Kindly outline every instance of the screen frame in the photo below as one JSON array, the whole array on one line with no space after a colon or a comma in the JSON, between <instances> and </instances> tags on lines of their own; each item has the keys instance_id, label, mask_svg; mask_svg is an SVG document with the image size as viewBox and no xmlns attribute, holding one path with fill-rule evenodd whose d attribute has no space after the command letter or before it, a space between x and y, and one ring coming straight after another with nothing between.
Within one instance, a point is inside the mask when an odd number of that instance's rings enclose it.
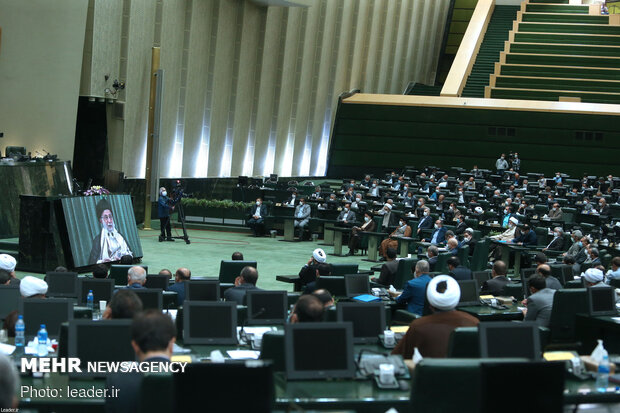
<instances>
[{"instance_id":1,"label":"screen frame","mask_svg":"<svg viewBox=\"0 0 620 413\"><path fill-rule=\"evenodd\" d=\"M169 286L170 279L171 278L166 275L162 274L146 274L145 288L150 288L163 290L167 290ZM158 287L148 286L149 280L165 280L165 287L161 288Z\"/></svg>"},{"instance_id":2,"label":"screen frame","mask_svg":"<svg viewBox=\"0 0 620 413\"><path fill-rule=\"evenodd\" d=\"M481 305L480 300L480 288L476 279L471 279L469 280L457 280L460 290L461 288L461 293L457 307L472 306ZM474 284L474 289L478 298L477 300L473 301L462 301L463 297L462 290L463 290L461 286L464 284Z\"/></svg>"},{"instance_id":3,"label":"screen frame","mask_svg":"<svg viewBox=\"0 0 620 413\"><path fill-rule=\"evenodd\" d=\"M591 316L604 316L617 315L618 313L616 309L616 296L615 289L611 287L588 287L587 290L588 314ZM594 292L599 290L608 290L609 299L613 304L613 309L607 310L595 311L594 308L593 296Z\"/></svg>"},{"instance_id":4,"label":"screen frame","mask_svg":"<svg viewBox=\"0 0 620 413\"><path fill-rule=\"evenodd\" d=\"M79 326L88 325L95 325L99 326L103 323L110 326L125 326L129 329L131 329L132 320L128 319L95 320L82 319L76 319L69 322L68 333L67 357L71 358L73 357L78 358L78 341L77 332ZM109 373L88 372L81 365L83 371L81 373L73 372L68 373L69 378L84 378L88 377L95 378L106 377ZM136 357L134 352L134 360L116 360L119 361L136 361Z\"/></svg>"},{"instance_id":5,"label":"screen frame","mask_svg":"<svg viewBox=\"0 0 620 413\"><path fill-rule=\"evenodd\" d=\"M186 284L185 285L185 299L190 301L197 302L215 302L220 301L222 297L221 292L221 282L217 279L201 279L191 280L182 281ZM202 300L192 299L190 296L191 285L199 285L201 284L212 284L216 285L217 296L216 300Z\"/></svg>"},{"instance_id":6,"label":"screen frame","mask_svg":"<svg viewBox=\"0 0 620 413\"><path fill-rule=\"evenodd\" d=\"M385 306L380 302L370 302L366 303L354 302L339 302L336 307L337 315L337 322L349 322L354 323L348 320L343 320L344 315L343 313L345 308L353 308L374 307L378 309L381 328L380 327L381 335L386 328L386 321ZM374 337L357 337L353 334L353 340L355 345L356 344L378 343L379 339L378 335ZM355 328L353 327L353 333L354 334Z\"/></svg>"},{"instance_id":7,"label":"screen frame","mask_svg":"<svg viewBox=\"0 0 620 413\"><path fill-rule=\"evenodd\" d=\"M298 323L285 325L285 369L287 380L321 379L332 378L353 378L355 375L355 369L353 345L353 327L351 322L321 322L319 323ZM295 347L294 334L295 330L334 330L337 329L345 329L345 342L343 343L347 356L347 368L338 370L313 370L299 371L294 369L295 351L303 349Z\"/></svg>"},{"instance_id":8,"label":"screen frame","mask_svg":"<svg viewBox=\"0 0 620 413\"><path fill-rule=\"evenodd\" d=\"M156 310L163 311L163 290L156 288L130 288L140 299L142 302L141 294L154 294L158 297L157 300L158 301ZM144 307L144 301L143 304L143 310L146 310L150 308Z\"/></svg>"},{"instance_id":9,"label":"screen frame","mask_svg":"<svg viewBox=\"0 0 620 413\"><path fill-rule=\"evenodd\" d=\"M46 281L48 284L48 291L45 296L52 297L65 298L63 297L76 298L77 296L77 284L78 272L61 272L51 271L46 273ZM56 277L61 278L65 277L67 278L72 277L74 281L73 289L73 293L50 293L50 289L52 284L50 280Z\"/></svg>"},{"instance_id":10,"label":"screen frame","mask_svg":"<svg viewBox=\"0 0 620 413\"><path fill-rule=\"evenodd\" d=\"M286 290L248 290L246 293L246 306L247 308L246 325L262 325L285 324L288 316L288 295ZM279 319L270 319L254 318L255 312L251 311L254 298L254 296L259 296L261 295L270 295L283 297L282 302L282 310L283 318Z\"/></svg>"},{"instance_id":11,"label":"screen frame","mask_svg":"<svg viewBox=\"0 0 620 413\"><path fill-rule=\"evenodd\" d=\"M489 354L488 337L488 330L493 329L504 329L508 328L513 329L527 329L532 330L534 358L528 359L537 361L542 359L542 353L540 339L540 331L537 323L530 321L523 321L518 323L512 322L483 322L478 325L479 339L480 357L493 359L496 358L525 358L527 357L510 355L498 357L490 356Z\"/></svg>"},{"instance_id":12,"label":"screen frame","mask_svg":"<svg viewBox=\"0 0 620 413\"><path fill-rule=\"evenodd\" d=\"M69 298L22 298L19 302L18 311L20 315L25 315L25 307L30 303L53 304L65 304L67 311L67 319L62 321L60 324L64 322L71 321L74 319L74 314L73 301ZM48 332L48 338L59 338L60 334L60 330L56 333L51 332L48 327L48 323L35 322L34 324L38 327L36 329L37 333L41 324L46 324L46 329ZM28 318L24 316L24 322L32 326L32 319L28 320ZM38 334L31 335L25 332L26 340L30 337L34 337Z\"/></svg>"},{"instance_id":13,"label":"screen frame","mask_svg":"<svg viewBox=\"0 0 620 413\"><path fill-rule=\"evenodd\" d=\"M238 345L237 332L237 306L235 302L213 301L189 301L186 299L183 306L183 344L196 344L209 345L213 344L218 345ZM208 338L202 337L192 337L190 334L191 309L196 307L228 307L231 315L231 335L227 337Z\"/></svg>"},{"instance_id":14,"label":"screen frame","mask_svg":"<svg viewBox=\"0 0 620 413\"><path fill-rule=\"evenodd\" d=\"M77 306L84 306L88 303L86 301L88 292L83 293L83 286L84 282L92 282L104 284L109 284L110 294L110 298L106 301L110 301L114 293L115 286L113 280L109 278L103 279L92 278L86 277L78 277L77 282L78 283L77 288Z\"/></svg>"},{"instance_id":15,"label":"screen frame","mask_svg":"<svg viewBox=\"0 0 620 413\"><path fill-rule=\"evenodd\" d=\"M114 280L114 285L122 286L126 286L128 282L128 275L127 273L130 268L135 266L139 266L143 268L148 275L148 265L138 265L116 264L112 264L109 270L108 279ZM122 269L126 269L123 275L123 279L121 280L119 278L118 280L114 270L119 270ZM116 283L119 281L123 282L119 284Z\"/></svg>"},{"instance_id":16,"label":"screen frame","mask_svg":"<svg viewBox=\"0 0 620 413\"><path fill-rule=\"evenodd\" d=\"M351 274L345 274L344 277L345 289L345 293L348 298L352 298L361 295L366 294L370 294L370 280L367 275ZM349 292L349 289L353 287L350 284L362 279L365 279L365 285L368 287L366 292L358 293Z\"/></svg>"}]
</instances>

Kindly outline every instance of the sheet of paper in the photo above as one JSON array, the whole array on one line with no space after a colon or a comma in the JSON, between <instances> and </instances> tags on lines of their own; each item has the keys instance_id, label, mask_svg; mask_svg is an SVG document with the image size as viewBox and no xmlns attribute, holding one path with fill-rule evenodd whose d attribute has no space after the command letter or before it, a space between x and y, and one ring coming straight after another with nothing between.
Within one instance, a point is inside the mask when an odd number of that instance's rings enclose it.
<instances>
[{"instance_id":1,"label":"sheet of paper","mask_svg":"<svg viewBox=\"0 0 620 413\"><path fill-rule=\"evenodd\" d=\"M182 362L188 363L192 363L192 359L191 356L187 355L174 355L171 357L171 361L173 362L184 363Z\"/></svg>"},{"instance_id":2,"label":"sheet of paper","mask_svg":"<svg viewBox=\"0 0 620 413\"><path fill-rule=\"evenodd\" d=\"M260 351L248 350L231 350L227 351L227 353L230 358L234 360L251 359L258 359L260 355Z\"/></svg>"},{"instance_id":3,"label":"sheet of paper","mask_svg":"<svg viewBox=\"0 0 620 413\"><path fill-rule=\"evenodd\" d=\"M406 333L408 330L409 326L393 326L390 328L393 332L398 333Z\"/></svg>"},{"instance_id":4,"label":"sheet of paper","mask_svg":"<svg viewBox=\"0 0 620 413\"><path fill-rule=\"evenodd\" d=\"M554 351L550 352L545 352L543 355L544 359L548 361L561 361L570 360L576 357L573 353L564 351Z\"/></svg>"},{"instance_id":5,"label":"sheet of paper","mask_svg":"<svg viewBox=\"0 0 620 413\"><path fill-rule=\"evenodd\" d=\"M0 344L0 353L7 355L10 355L15 351L16 347L12 345L1 343Z\"/></svg>"}]
</instances>

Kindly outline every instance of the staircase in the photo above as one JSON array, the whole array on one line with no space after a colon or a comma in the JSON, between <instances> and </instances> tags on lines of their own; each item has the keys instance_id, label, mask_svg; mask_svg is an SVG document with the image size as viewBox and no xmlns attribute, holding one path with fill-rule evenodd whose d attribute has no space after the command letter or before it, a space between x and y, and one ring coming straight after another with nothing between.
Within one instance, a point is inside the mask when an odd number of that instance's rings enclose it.
<instances>
[{"instance_id":1,"label":"staircase","mask_svg":"<svg viewBox=\"0 0 620 413\"><path fill-rule=\"evenodd\" d=\"M504 50L504 45L508 38L508 33L512 29L513 23L520 8L519 6L496 6L488 26L486 33L470 75L468 78L462 94L463 97L470 97L483 98L485 87L489 85L489 77L494 71L494 64L499 61L499 53Z\"/></svg>"}]
</instances>

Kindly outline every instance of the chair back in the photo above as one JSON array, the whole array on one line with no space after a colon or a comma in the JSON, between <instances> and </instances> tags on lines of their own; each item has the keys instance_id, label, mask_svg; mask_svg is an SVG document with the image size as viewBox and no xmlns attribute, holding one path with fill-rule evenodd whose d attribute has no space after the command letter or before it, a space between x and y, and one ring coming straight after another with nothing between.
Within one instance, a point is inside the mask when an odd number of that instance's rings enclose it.
<instances>
[{"instance_id":1,"label":"chair back","mask_svg":"<svg viewBox=\"0 0 620 413\"><path fill-rule=\"evenodd\" d=\"M331 263L331 269L330 276L343 276L346 274L354 274L358 273L358 264L344 263L335 264Z\"/></svg>"},{"instance_id":2,"label":"chair back","mask_svg":"<svg viewBox=\"0 0 620 413\"><path fill-rule=\"evenodd\" d=\"M484 239L477 242L475 246L474 251L470 263L470 269L473 271L481 271L487 268L489 249L489 239Z\"/></svg>"},{"instance_id":3,"label":"chair back","mask_svg":"<svg viewBox=\"0 0 620 413\"><path fill-rule=\"evenodd\" d=\"M447 358L480 358L478 327L458 327L452 331L449 340Z\"/></svg>"},{"instance_id":4,"label":"chair back","mask_svg":"<svg viewBox=\"0 0 620 413\"><path fill-rule=\"evenodd\" d=\"M575 340L575 317L577 313L588 313L587 293L585 288L574 288L572 289L561 289L556 291L554 295L553 303L549 326L551 342L566 341L571 341Z\"/></svg>"},{"instance_id":5,"label":"chair back","mask_svg":"<svg viewBox=\"0 0 620 413\"><path fill-rule=\"evenodd\" d=\"M240 275L241 271L244 267L249 266L257 268L257 262L255 261L224 260L222 260L220 265L219 278L220 283L234 283L236 277Z\"/></svg>"},{"instance_id":6,"label":"chair back","mask_svg":"<svg viewBox=\"0 0 620 413\"><path fill-rule=\"evenodd\" d=\"M410 258L403 258L398 261L398 265L394 280L394 287L397 289L402 290L407 282L413 278L414 272L414 266L418 260Z\"/></svg>"}]
</instances>

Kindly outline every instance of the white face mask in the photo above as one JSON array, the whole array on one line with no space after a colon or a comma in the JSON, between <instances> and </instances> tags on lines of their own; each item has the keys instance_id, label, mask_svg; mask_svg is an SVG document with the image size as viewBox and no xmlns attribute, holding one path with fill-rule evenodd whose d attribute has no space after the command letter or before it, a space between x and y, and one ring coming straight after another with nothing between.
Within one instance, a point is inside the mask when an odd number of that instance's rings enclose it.
<instances>
[{"instance_id":1,"label":"white face mask","mask_svg":"<svg viewBox=\"0 0 620 413\"><path fill-rule=\"evenodd\" d=\"M402 221L399 221L399 225L402 227L406 224Z\"/></svg>"},{"instance_id":2,"label":"white face mask","mask_svg":"<svg viewBox=\"0 0 620 413\"><path fill-rule=\"evenodd\" d=\"M553 206L552 211L556 211L557 209L558 208L554 207Z\"/></svg>"},{"instance_id":3,"label":"white face mask","mask_svg":"<svg viewBox=\"0 0 620 413\"><path fill-rule=\"evenodd\" d=\"M261 205L261 202L260 201L256 201L256 205L259 206Z\"/></svg>"},{"instance_id":4,"label":"white face mask","mask_svg":"<svg viewBox=\"0 0 620 413\"><path fill-rule=\"evenodd\" d=\"M361 198L356 198L356 202L359 202L357 203L361 202Z\"/></svg>"},{"instance_id":5,"label":"white face mask","mask_svg":"<svg viewBox=\"0 0 620 413\"><path fill-rule=\"evenodd\" d=\"M349 210L349 208L345 207L344 210L346 212L350 211Z\"/></svg>"},{"instance_id":6,"label":"white face mask","mask_svg":"<svg viewBox=\"0 0 620 413\"><path fill-rule=\"evenodd\" d=\"M424 214L424 216L428 216L429 214L430 213L425 211Z\"/></svg>"},{"instance_id":7,"label":"white face mask","mask_svg":"<svg viewBox=\"0 0 620 413\"><path fill-rule=\"evenodd\" d=\"M560 237L560 235L557 231L556 233L555 231L554 236L556 238Z\"/></svg>"},{"instance_id":8,"label":"white face mask","mask_svg":"<svg viewBox=\"0 0 620 413\"><path fill-rule=\"evenodd\" d=\"M375 183L373 183L372 186L375 187L378 185Z\"/></svg>"},{"instance_id":9,"label":"white face mask","mask_svg":"<svg viewBox=\"0 0 620 413\"><path fill-rule=\"evenodd\" d=\"M304 202L300 202L299 205L302 206L304 205Z\"/></svg>"},{"instance_id":10,"label":"white face mask","mask_svg":"<svg viewBox=\"0 0 620 413\"><path fill-rule=\"evenodd\" d=\"M163 191L162 194L162 196L165 196L163 197L167 196L167 191Z\"/></svg>"},{"instance_id":11,"label":"white face mask","mask_svg":"<svg viewBox=\"0 0 620 413\"><path fill-rule=\"evenodd\" d=\"M370 220L370 218L368 217L364 217L365 222L369 222Z\"/></svg>"},{"instance_id":12,"label":"white face mask","mask_svg":"<svg viewBox=\"0 0 620 413\"><path fill-rule=\"evenodd\" d=\"M435 229L439 229L439 225L435 224L434 227Z\"/></svg>"},{"instance_id":13,"label":"white face mask","mask_svg":"<svg viewBox=\"0 0 620 413\"><path fill-rule=\"evenodd\" d=\"M422 205L422 201L418 201L418 205Z\"/></svg>"}]
</instances>

